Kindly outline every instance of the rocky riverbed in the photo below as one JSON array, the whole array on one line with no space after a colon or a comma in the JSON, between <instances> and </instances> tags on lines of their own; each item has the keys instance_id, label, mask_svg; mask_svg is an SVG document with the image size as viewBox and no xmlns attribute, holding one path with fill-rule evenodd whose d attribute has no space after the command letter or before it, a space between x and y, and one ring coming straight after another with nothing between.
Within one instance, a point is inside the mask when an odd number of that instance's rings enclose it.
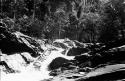
<instances>
[{"instance_id":1,"label":"rocky riverbed","mask_svg":"<svg viewBox=\"0 0 125 81\"><path fill-rule=\"evenodd\" d=\"M123 81L125 78L125 39L121 39L111 42L103 44L99 43L94 43L96 44L90 43L82 43L75 40L65 39L57 39L53 41L51 42L53 43L48 43L46 39L36 39L23 34L19 32L11 32L6 28L4 28L0 27L0 56L0 63L1 81L53 81L103 81Z\"/></svg>"}]
</instances>

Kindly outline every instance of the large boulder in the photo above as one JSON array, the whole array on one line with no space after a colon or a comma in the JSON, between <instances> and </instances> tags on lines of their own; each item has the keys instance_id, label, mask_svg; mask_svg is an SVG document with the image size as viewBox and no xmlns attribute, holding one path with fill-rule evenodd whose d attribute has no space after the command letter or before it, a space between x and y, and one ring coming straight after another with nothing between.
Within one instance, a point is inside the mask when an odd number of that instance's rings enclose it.
<instances>
[{"instance_id":1,"label":"large boulder","mask_svg":"<svg viewBox=\"0 0 125 81\"><path fill-rule=\"evenodd\" d=\"M48 67L50 71L51 70L57 69L60 68L65 64L63 63L66 63L70 61L66 59L61 57L57 57L59 58L56 58L50 63Z\"/></svg>"},{"instance_id":2,"label":"large boulder","mask_svg":"<svg viewBox=\"0 0 125 81\"><path fill-rule=\"evenodd\" d=\"M32 54L31 55L35 57L39 55L38 52L42 52L44 51L40 48L40 44L36 42L36 40L19 32L15 32L13 33L10 31L9 30L7 27L0 26L0 48L2 52L2 53L10 55L16 53L28 52Z\"/></svg>"},{"instance_id":3,"label":"large boulder","mask_svg":"<svg viewBox=\"0 0 125 81\"><path fill-rule=\"evenodd\" d=\"M67 53L68 56L75 56L80 55L89 51L87 48L79 48L81 47L74 48L74 47L70 49L69 50Z\"/></svg>"}]
</instances>

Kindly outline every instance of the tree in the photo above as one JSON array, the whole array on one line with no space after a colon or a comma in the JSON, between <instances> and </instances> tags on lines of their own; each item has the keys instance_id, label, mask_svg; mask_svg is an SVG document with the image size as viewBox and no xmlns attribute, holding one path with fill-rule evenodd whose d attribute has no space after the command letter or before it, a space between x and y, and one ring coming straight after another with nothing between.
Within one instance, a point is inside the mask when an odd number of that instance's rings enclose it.
<instances>
[{"instance_id":1,"label":"tree","mask_svg":"<svg viewBox=\"0 0 125 81\"><path fill-rule=\"evenodd\" d=\"M110 2L105 5L104 14L103 12L104 15L103 20L104 24L102 25L103 27L101 33L101 37L100 35L99 41L104 42L112 41L116 39L118 39L118 37L119 33L117 32L121 31L121 33L120 33L124 39L124 34L125 32L122 30L124 30L125 18L124 6L125 6L123 3L124 0L114 0L116 1L112 0Z\"/></svg>"}]
</instances>

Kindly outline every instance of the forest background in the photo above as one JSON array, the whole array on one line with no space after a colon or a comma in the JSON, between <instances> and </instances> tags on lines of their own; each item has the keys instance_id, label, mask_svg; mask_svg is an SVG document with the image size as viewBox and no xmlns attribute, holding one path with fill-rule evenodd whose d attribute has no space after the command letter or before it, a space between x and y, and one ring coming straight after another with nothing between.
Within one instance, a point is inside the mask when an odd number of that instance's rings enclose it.
<instances>
[{"instance_id":1,"label":"forest background","mask_svg":"<svg viewBox=\"0 0 125 81\"><path fill-rule=\"evenodd\" d=\"M124 0L2 0L0 1L1 9L0 16L1 22L6 23L7 27L12 31L19 31L27 35L40 39L48 39L52 40L57 39L61 39L68 38L72 40L77 40L81 42L93 43L100 42L104 43L122 38L125 38L125 4Z\"/></svg>"}]
</instances>

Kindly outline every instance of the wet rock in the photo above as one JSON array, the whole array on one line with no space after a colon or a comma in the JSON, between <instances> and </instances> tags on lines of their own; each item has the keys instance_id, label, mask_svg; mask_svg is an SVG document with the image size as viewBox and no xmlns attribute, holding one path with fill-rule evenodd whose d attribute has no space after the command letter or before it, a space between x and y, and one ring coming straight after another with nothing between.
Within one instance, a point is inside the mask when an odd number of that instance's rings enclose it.
<instances>
[{"instance_id":1,"label":"wet rock","mask_svg":"<svg viewBox=\"0 0 125 81\"><path fill-rule=\"evenodd\" d=\"M3 71L5 71L7 73L14 73L15 72L12 68L11 69L5 61L0 61L0 66L1 66L5 67Z\"/></svg>"},{"instance_id":2,"label":"wet rock","mask_svg":"<svg viewBox=\"0 0 125 81\"><path fill-rule=\"evenodd\" d=\"M76 56L75 57L74 59L79 62L77 63L79 64L83 63L89 60L91 56L88 54L84 54Z\"/></svg>"},{"instance_id":3,"label":"wet rock","mask_svg":"<svg viewBox=\"0 0 125 81\"><path fill-rule=\"evenodd\" d=\"M67 39L57 39L59 40L55 40L53 43L53 45L59 48L60 48L64 49L63 54L67 55L68 56L73 56L80 55L80 54L88 52L90 50L87 48L89 45L90 44L83 43L77 42L79 41L74 41Z\"/></svg>"},{"instance_id":4,"label":"wet rock","mask_svg":"<svg viewBox=\"0 0 125 81\"><path fill-rule=\"evenodd\" d=\"M9 55L17 53L27 52L31 53L32 56L35 57L39 55L38 52L39 51L43 52L43 50L41 49L39 44L33 39L32 38L18 32L15 32L13 33L6 28L4 27L0 27L0 48L3 54L4 53Z\"/></svg>"},{"instance_id":5,"label":"wet rock","mask_svg":"<svg viewBox=\"0 0 125 81\"><path fill-rule=\"evenodd\" d=\"M61 57L59 57L55 58L49 65L48 68L51 70L57 69L63 66L63 64L68 62L70 61L66 59Z\"/></svg>"},{"instance_id":6,"label":"wet rock","mask_svg":"<svg viewBox=\"0 0 125 81\"><path fill-rule=\"evenodd\" d=\"M104 81L113 81L121 79L125 79L124 74L125 76L125 64L118 64L114 65L109 65L94 69L90 72L86 73L86 75L76 80L77 81L84 81L82 80L87 81L101 81L99 80Z\"/></svg>"},{"instance_id":7,"label":"wet rock","mask_svg":"<svg viewBox=\"0 0 125 81\"><path fill-rule=\"evenodd\" d=\"M68 51L67 56L73 56L82 55L80 54L85 53L89 51L87 48L79 48L81 47L73 48L75 47L72 48Z\"/></svg>"},{"instance_id":8,"label":"wet rock","mask_svg":"<svg viewBox=\"0 0 125 81\"><path fill-rule=\"evenodd\" d=\"M19 54L15 54L11 55L2 54L2 56L0 56L1 60L0 62L2 66L4 66L7 71L11 70L11 69L15 71L20 71L27 65L27 61Z\"/></svg>"},{"instance_id":9,"label":"wet rock","mask_svg":"<svg viewBox=\"0 0 125 81\"><path fill-rule=\"evenodd\" d=\"M90 61L91 61L92 65L92 67L94 67L100 64L106 64L108 62L113 62L114 60L114 63L120 63L120 61L124 61L125 57L125 52L123 51L121 52L104 52L99 55L96 55L92 57Z\"/></svg>"}]
</instances>

